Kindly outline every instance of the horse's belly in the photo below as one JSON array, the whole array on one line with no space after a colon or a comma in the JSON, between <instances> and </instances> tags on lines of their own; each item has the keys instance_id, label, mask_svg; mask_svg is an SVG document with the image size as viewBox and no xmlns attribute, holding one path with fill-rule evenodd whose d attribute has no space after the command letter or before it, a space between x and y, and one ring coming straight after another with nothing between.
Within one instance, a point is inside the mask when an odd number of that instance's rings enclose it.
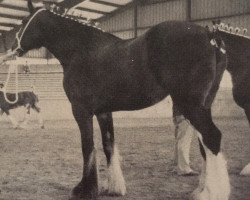
<instances>
[{"instance_id":1,"label":"horse's belly","mask_svg":"<svg viewBox=\"0 0 250 200\"><path fill-rule=\"evenodd\" d=\"M166 91L159 87L158 88L156 87L146 91L130 92L132 93L124 92L119 92L114 96L110 99L106 99L106 101L103 100L103 98L96 102L96 106L95 113L106 112L120 111L123 110L130 111L137 110L149 107L159 102L165 98L168 94Z\"/></svg>"}]
</instances>

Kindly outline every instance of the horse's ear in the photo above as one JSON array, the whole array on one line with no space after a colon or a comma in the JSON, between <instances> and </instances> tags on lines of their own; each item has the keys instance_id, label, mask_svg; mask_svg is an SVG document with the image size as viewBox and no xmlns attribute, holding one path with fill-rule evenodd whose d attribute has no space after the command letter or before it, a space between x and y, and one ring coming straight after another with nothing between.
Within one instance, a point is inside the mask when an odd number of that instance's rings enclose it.
<instances>
[{"instance_id":1,"label":"horse's ear","mask_svg":"<svg viewBox=\"0 0 250 200\"><path fill-rule=\"evenodd\" d=\"M31 15L34 11L34 7L31 0L28 0L27 2L29 11Z\"/></svg>"}]
</instances>

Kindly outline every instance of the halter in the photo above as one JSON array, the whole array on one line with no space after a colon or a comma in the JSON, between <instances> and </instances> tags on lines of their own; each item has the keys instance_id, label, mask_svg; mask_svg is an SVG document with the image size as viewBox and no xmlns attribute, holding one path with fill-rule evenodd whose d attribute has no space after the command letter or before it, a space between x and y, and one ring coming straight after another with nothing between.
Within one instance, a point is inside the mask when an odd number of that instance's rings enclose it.
<instances>
[{"instance_id":1,"label":"halter","mask_svg":"<svg viewBox=\"0 0 250 200\"><path fill-rule=\"evenodd\" d=\"M2 89L4 96L5 100L9 103L11 104L15 104L18 100L18 69L17 67L19 66L15 65L13 65L9 67L7 78L5 82L4 87ZM11 74L11 73L15 73L15 100L12 101L8 99L7 94L7 93L6 89L9 82L9 81Z\"/></svg>"},{"instance_id":2,"label":"halter","mask_svg":"<svg viewBox=\"0 0 250 200\"><path fill-rule=\"evenodd\" d=\"M38 13L39 13L46 10L47 9L43 8L38 10L37 10L35 14L31 17L25 26L22 32L20 37L18 36L21 30L21 29L16 33L17 47L17 48L12 51L17 51L18 49L22 51L23 53L24 51L24 50L21 46L21 41L25 32L29 25Z\"/></svg>"}]
</instances>

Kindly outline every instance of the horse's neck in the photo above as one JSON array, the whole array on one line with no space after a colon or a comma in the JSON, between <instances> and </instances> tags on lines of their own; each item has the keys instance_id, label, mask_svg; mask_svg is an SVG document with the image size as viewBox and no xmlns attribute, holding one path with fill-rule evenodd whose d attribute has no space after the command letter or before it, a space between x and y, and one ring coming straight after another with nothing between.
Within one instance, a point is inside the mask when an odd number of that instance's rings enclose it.
<instances>
[{"instance_id":1,"label":"horse's neck","mask_svg":"<svg viewBox=\"0 0 250 200\"><path fill-rule=\"evenodd\" d=\"M227 69L233 78L239 75L239 73L244 73L250 67L247 64L250 58L250 40L246 38L240 36L234 35L227 33L222 33L222 38L225 43L226 47L227 54L228 58L228 64Z\"/></svg>"},{"instance_id":2,"label":"horse's neck","mask_svg":"<svg viewBox=\"0 0 250 200\"><path fill-rule=\"evenodd\" d=\"M47 31L45 35L45 42L44 46L65 66L69 64L76 54L80 54L82 58L87 57L90 51L92 51L96 48L100 48L107 44L111 44L119 39L95 29L95 28L82 25L75 22L67 20L62 18L62 19L49 24Z\"/></svg>"}]
</instances>

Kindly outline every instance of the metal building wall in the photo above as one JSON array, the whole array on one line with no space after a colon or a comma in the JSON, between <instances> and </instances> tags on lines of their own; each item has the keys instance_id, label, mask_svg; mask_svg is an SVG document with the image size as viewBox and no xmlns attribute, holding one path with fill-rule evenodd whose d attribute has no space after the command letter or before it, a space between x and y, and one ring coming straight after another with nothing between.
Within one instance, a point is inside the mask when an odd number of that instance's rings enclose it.
<instances>
[{"instance_id":1,"label":"metal building wall","mask_svg":"<svg viewBox=\"0 0 250 200\"><path fill-rule=\"evenodd\" d=\"M114 16L101 23L103 29L114 34L115 35L124 39L132 38L135 36L134 33L135 24L134 19L137 19L137 35L143 34L150 27L163 21L174 20L189 20L201 25L210 25L212 20L215 19L221 18L224 23L230 23L230 25L240 27L244 27L250 29L250 0L164 0L148 0L139 2L148 2L143 4L138 4L137 11L137 17L134 16L134 8L128 8L130 9ZM250 35L249 31L247 34Z\"/></svg>"},{"instance_id":2,"label":"metal building wall","mask_svg":"<svg viewBox=\"0 0 250 200\"><path fill-rule=\"evenodd\" d=\"M132 7L133 8L128 8L128 9L116 15L108 20L101 23L100 27L104 29L105 31L110 32L117 36L126 39L135 37L134 36L133 28L134 26L134 8Z\"/></svg>"},{"instance_id":3,"label":"metal building wall","mask_svg":"<svg viewBox=\"0 0 250 200\"><path fill-rule=\"evenodd\" d=\"M186 18L186 1L184 0L176 0L172 1L168 1L161 3L155 3L151 5L139 5L138 8L138 27L140 28L149 27L153 25L155 25L161 22L171 20L185 20Z\"/></svg>"},{"instance_id":4,"label":"metal building wall","mask_svg":"<svg viewBox=\"0 0 250 200\"><path fill-rule=\"evenodd\" d=\"M250 12L250 1L248 0L191 0L191 19L197 20L198 19L210 18L227 16L238 15L245 13Z\"/></svg>"}]
</instances>

